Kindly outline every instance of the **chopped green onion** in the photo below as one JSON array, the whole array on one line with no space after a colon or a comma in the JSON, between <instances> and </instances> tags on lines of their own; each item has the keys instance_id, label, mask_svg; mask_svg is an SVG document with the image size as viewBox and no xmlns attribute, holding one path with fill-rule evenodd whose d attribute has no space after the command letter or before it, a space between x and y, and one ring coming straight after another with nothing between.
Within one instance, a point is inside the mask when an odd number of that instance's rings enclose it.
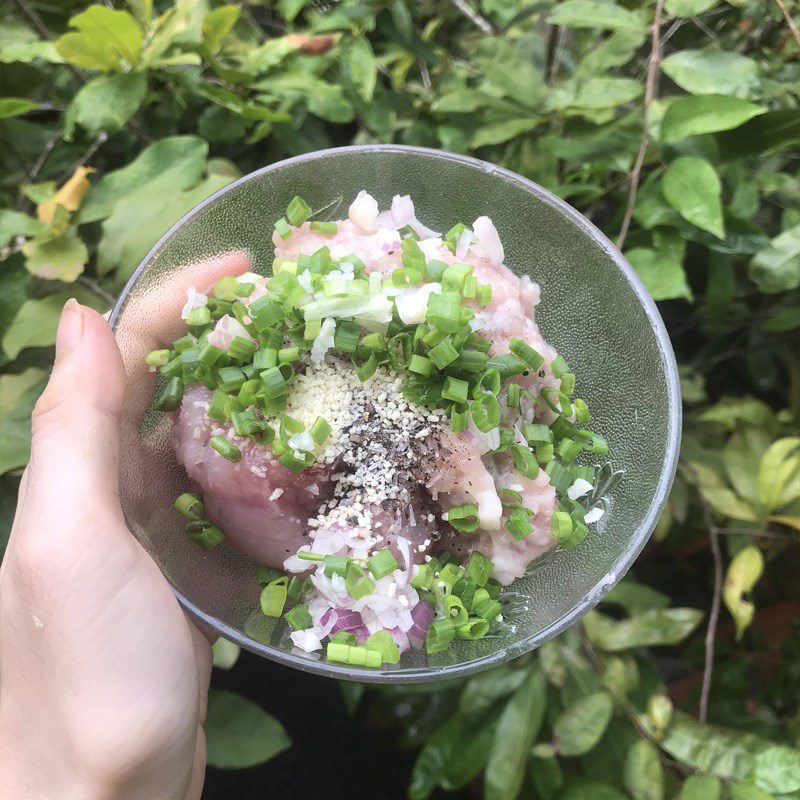
<instances>
[{"instance_id":1,"label":"chopped green onion","mask_svg":"<svg viewBox=\"0 0 800 800\"><path fill-rule=\"evenodd\" d=\"M540 354L521 339L515 337L510 340L509 350L528 366L532 371L538 371L541 366L544 362L544 358Z\"/></svg>"},{"instance_id":2,"label":"chopped green onion","mask_svg":"<svg viewBox=\"0 0 800 800\"><path fill-rule=\"evenodd\" d=\"M224 367L218 370L218 376L219 388L226 392L231 392L238 391L242 386L246 379L242 369L232 366L230 367Z\"/></svg>"},{"instance_id":3,"label":"chopped green onion","mask_svg":"<svg viewBox=\"0 0 800 800\"><path fill-rule=\"evenodd\" d=\"M344 663L355 666L363 666L371 668L380 668L382 661L382 654L376 650L370 650L365 647L353 645L348 645L331 641L327 646L326 652L326 656L329 661Z\"/></svg>"},{"instance_id":4,"label":"chopped green onion","mask_svg":"<svg viewBox=\"0 0 800 800\"><path fill-rule=\"evenodd\" d=\"M429 260L426 265L426 270L430 278L434 281L439 281L447 266L446 262L436 259Z\"/></svg>"},{"instance_id":5,"label":"chopped green onion","mask_svg":"<svg viewBox=\"0 0 800 800\"><path fill-rule=\"evenodd\" d=\"M368 637L364 644L367 649L380 653L382 663L389 663L391 664L400 662L400 654L398 646L394 641L391 634L388 630L380 630Z\"/></svg>"},{"instance_id":6,"label":"chopped green onion","mask_svg":"<svg viewBox=\"0 0 800 800\"><path fill-rule=\"evenodd\" d=\"M162 411L168 412L176 410L181 404L183 396L184 384L181 378L177 377L172 377L166 384L156 402L156 406Z\"/></svg>"},{"instance_id":7,"label":"chopped green onion","mask_svg":"<svg viewBox=\"0 0 800 800\"><path fill-rule=\"evenodd\" d=\"M246 362L251 360L256 349L256 345L253 341L237 336L231 342L228 348L228 355L235 360Z\"/></svg>"},{"instance_id":8,"label":"chopped green onion","mask_svg":"<svg viewBox=\"0 0 800 800\"><path fill-rule=\"evenodd\" d=\"M280 364L292 362L300 358L300 349L296 346L283 348L278 351L278 361Z\"/></svg>"},{"instance_id":9,"label":"chopped green onion","mask_svg":"<svg viewBox=\"0 0 800 800\"><path fill-rule=\"evenodd\" d=\"M338 226L336 222L312 221L310 224L310 231L324 235L334 235L338 233Z\"/></svg>"},{"instance_id":10,"label":"chopped green onion","mask_svg":"<svg viewBox=\"0 0 800 800\"><path fill-rule=\"evenodd\" d=\"M188 519L202 519L205 512L204 504L198 495L191 493L182 493L174 502L175 509L183 516Z\"/></svg>"},{"instance_id":11,"label":"chopped green onion","mask_svg":"<svg viewBox=\"0 0 800 800\"><path fill-rule=\"evenodd\" d=\"M575 388L576 378L575 374L570 372L563 375L561 379L560 389L567 395L573 395Z\"/></svg>"},{"instance_id":12,"label":"chopped green onion","mask_svg":"<svg viewBox=\"0 0 800 800\"><path fill-rule=\"evenodd\" d=\"M455 433L462 433L466 430L468 422L468 406L459 404L454 404L450 409L451 430Z\"/></svg>"},{"instance_id":13,"label":"chopped green onion","mask_svg":"<svg viewBox=\"0 0 800 800\"><path fill-rule=\"evenodd\" d=\"M568 513L562 511L558 511L553 514L551 521L551 526L550 531L554 538L560 543L569 539L572 534L573 524L572 519Z\"/></svg>"},{"instance_id":14,"label":"chopped green onion","mask_svg":"<svg viewBox=\"0 0 800 800\"><path fill-rule=\"evenodd\" d=\"M409 402L417 405L432 406L441 401L441 381L420 377L412 377L405 381L403 388L403 394L405 399Z\"/></svg>"},{"instance_id":15,"label":"chopped green onion","mask_svg":"<svg viewBox=\"0 0 800 800\"><path fill-rule=\"evenodd\" d=\"M331 435L332 429L327 420L320 416L319 415L309 430L314 442L318 445L322 445L329 437Z\"/></svg>"},{"instance_id":16,"label":"chopped green onion","mask_svg":"<svg viewBox=\"0 0 800 800\"><path fill-rule=\"evenodd\" d=\"M455 253L458 243L463 233L467 230L465 225L462 223L458 223L443 235L443 243L454 253Z\"/></svg>"},{"instance_id":17,"label":"chopped green onion","mask_svg":"<svg viewBox=\"0 0 800 800\"><path fill-rule=\"evenodd\" d=\"M478 285L476 292L476 302L479 307L485 307L492 301L492 286L488 284Z\"/></svg>"},{"instance_id":18,"label":"chopped green onion","mask_svg":"<svg viewBox=\"0 0 800 800\"><path fill-rule=\"evenodd\" d=\"M258 332L261 333L271 326L284 322L285 315L279 302L266 296L256 299L250 306L248 314Z\"/></svg>"},{"instance_id":19,"label":"chopped green onion","mask_svg":"<svg viewBox=\"0 0 800 800\"><path fill-rule=\"evenodd\" d=\"M556 378L559 378L571 371L567 363L563 357L559 355L552 361L550 366L553 374Z\"/></svg>"},{"instance_id":20,"label":"chopped green onion","mask_svg":"<svg viewBox=\"0 0 800 800\"><path fill-rule=\"evenodd\" d=\"M454 401L452 402L463 404L467 402L468 397L469 385L467 381L449 376L444 381L442 392L442 398Z\"/></svg>"},{"instance_id":21,"label":"chopped green onion","mask_svg":"<svg viewBox=\"0 0 800 800\"><path fill-rule=\"evenodd\" d=\"M274 398L288 394L288 388L283 375L279 367L276 366L259 373L264 386L264 393L269 398Z\"/></svg>"},{"instance_id":22,"label":"chopped green onion","mask_svg":"<svg viewBox=\"0 0 800 800\"><path fill-rule=\"evenodd\" d=\"M552 431L545 424L526 424L521 427L521 432L526 441L530 444L539 444L552 442L553 436Z\"/></svg>"},{"instance_id":23,"label":"chopped green onion","mask_svg":"<svg viewBox=\"0 0 800 800\"><path fill-rule=\"evenodd\" d=\"M487 623L491 623L501 613L502 609L499 602L490 598L475 606L473 610L476 615L484 619Z\"/></svg>"},{"instance_id":24,"label":"chopped green onion","mask_svg":"<svg viewBox=\"0 0 800 800\"><path fill-rule=\"evenodd\" d=\"M497 369L502 380L524 373L527 369L526 364L511 353L489 358L486 365L490 369Z\"/></svg>"},{"instance_id":25,"label":"chopped green onion","mask_svg":"<svg viewBox=\"0 0 800 800\"><path fill-rule=\"evenodd\" d=\"M540 393L542 398L548 406L554 413L569 416L571 412L571 405L568 395L555 388L548 386L544 386ZM551 399L552 395L556 397L558 404Z\"/></svg>"},{"instance_id":26,"label":"chopped green onion","mask_svg":"<svg viewBox=\"0 0 800 800\"><path fill-rule=\"evenodd\" d=\"M515 441L516 435L515 429L510 427L501 426L499 429L499 445L491 452L496 453L501 453L506 452L511 448Z\"/></svg>"},{"instance_id":27,"label":"chopped green onion","mask_svg":"<svg viewBox=\"0 0 800 800\"><path fill-rule=\"evenodd\" d=\"M452 594L445 596L443 601L447 617L452 621L453 625L457 627L467 622L468 613L464 604L460 598Z\"/></svg>"},{"instance_id":28,"label":"chopped green onion","mask_svg":"<svg viewBox=\"0 0 800 800\"><path fill-rule=\"evenodd\" d=\"M407 368L411 358L413 345L413 341L411 335L407 333L400 333L391 338L387 343L389 359L390 363L394 369L399 371Z\"/></svg>"},{"instance_id":29,"label":"chopped green onion","mask_svg":"<svg viewBox=\"0 0 800 800\"><path fill-rule=\"evenodd\" d=\"M512 510L521 507L523 500L522 494L517 491L505 488L498 490L498 495L501 501L503 508Z\"/></svg>"},{"instance_id":30,"label":"chopped green onion","mask_svg":"<svg viewBox=\"0 0 800 800\"><path fill-rule=\"evenodd\" d=\"M430 654L445 651L449 646L455 637L455 627L451 619L445 618L446 619L434 620L429 627L426 636L426 651Z\"/></svg>"},{"instance_id":31,"label":"chopped green onion","mask_svg":"<svg viewBox=\"0 0 800 800\"><path fill-rule=\"evenodd\" d=\"M334 347L344 352L350 353L354 353L358 347L360 336L360 326L356 323L350 320L339 320L336 326L334 337Z\"/></svg>"},{"instance_id":32,"label":"chopped green onion","mask_svg":"<svg viewBox=\"0 0 800 800\"><path fill-rule=\"evenodd\" d=\"M330 641L335 644L341 644L351 646L357 644L357 638L352 632L346 631L339 631L331 637Z\"/></svg>"},{"instance_id":33,"label":"chopped green onion","mask_svg":"<svg viewBox=\"0 0 800 800\"><path fill-rule=\"evenodd\" d=\"M384 548L376 553L367 560L367 566L377 581L390 574L399 567L398 563L388 548Z\"/></svg>"},{"instance_id":34,"label":"chopped green onion","mask_svg":"<svg viewBox=\"0 0 800 800\"><path fill-rule=\"evenodd\" d=\"M375 589L375 583L367 576L365 572L359 565L352 561L349 561L345 574L345 582L347 591L356 601L368 595Z\"/></svg>"},{"instance_id":35,"label":"chopped green onion","mask_svg":"<svg viewBox=\"0 0 800 800\"><path fill-rule=\"evenodd\" d=\"M446 586L449 590L464 576L464 571L462 567L454 563L447 563L439 570L438 580Z\"/></svg>"},{"instance_id":36,"label":"chopped green onion","mask_svg":"<svg viewBox=\"0 0 800 800\"><path fill-rule=\"evenodd\" d=\"M236 278L232 276L225 276L217 281L213 289L214 296L218 299L228 301L233 301L236 296L235 292L238 285L238 282Z\"/></svg>"},{"instance_id":37,"label":"chopped green onion","mask_svg":"<svg viewBox=\"0 0 800 800\"><path fill-rule=\"evenodd\" d=\"M292 602L296 602L303 593L304 595L304 580L298 576L294 576L290 578L287 590L287 599Z\"/></svg>"},{"instance_id":38,"label":"chopped green onion","mask_svg":"<svg viewBox=\"0 0 800 800\"><path fill-rule=\"evenodd\" d=\"M456 636L461 639L470 640L477 640L483 638L488 631L490 625L489 621L481 617L469 617L465 623L456 628Z\"/></svg>"},{"instance_id":39,"label":"chopped green onion","mask_svg":"<svg viewBox=\"0 0 800 800\"><path fill-rule=\"evenodd\" d=\"M297 557L302 560L318 562L323 562L325 557L323 554L318 553L310 551L301 550L296 553Z\"/></svg>"},{"instance_id":40,"label":"chopped green onion","mask_svg":"<svg viewBox=\"0 0 800 800\"><path fill-rule=\"evenodd\" d=\"M209 439L208 445L227 460L235 463L241 460L242 455L241 450L224 436L214 436Z\"/></svg>"},{"instance_id":41,"label":"chopped green onion","mask_svg":"<svg viewBox=\"0 0 800 800\"><path fill-rule=\"evenodd\" d=\"M424 254L415 239L411 238L407 238L402 241L401 247L403 267L410 271L420 275L420 283L426 271L426 264Z\"/></svg>"},{"instance_id":42,"label":"chopped green onion","mask_svg":"<svg viewBox=\"0 0 800 800\"><path fill-rule=\"evenodd\" d=\"M414 574L411 581L412 587L422 590L430 590L434 579L434 571L430 564L420 564L415 567Z\"/></svg>"},{"instance_id":43,"label":"chopped green onion","mask_svg":"<svg viewBox=\"0 0 800 800\"><path fill-rule=\"evenodd\" d=\"M558 493L565 494L573 482L571 471L555 460L551 460L544 469L550 478L550 483Z\"/></svg>"},{"instance_id":44,"label":"chopped green onion","mask_svg":"<svg viewBox=\"0 0 800 800\"><path fill-rule=\"evenodd\" d=\"M164 366L169 360L172 352L168 349L152 350L146 357L145 361L150 366Z\"/></svg>"},{"instance_id":45,"label":"chopped green onion","mask_svg":"<svg viewBox=\"0 0 800 800\"><path fill-rule=\"evenodd\" d=\"M499 394L501 386L501 380L499 371L495 368L490 368L481 376L475 388L476 392L480 390L486 391L495 396ZM473 396L477 397L479 395L475 394Z\"/></svg>"},{"instance_id":46,"label":"chopped green onion","mask_svg":"<svg viewBox=\"0 0 800 800\"><path fill-rule=\"evenodd\" d=\"M310 217L312 213L310 206L299 196L295 196L290 202L286 209L286 217L292 226L298 227Z\"/></svg>"},{"instance_id":47,"label":"chopped green onion","mask_svg":"<svg viewBox=\"0 0 800 800\"><path fill-rule=\"evenodd\" d=\"M434 366L430 359L416 354L412 354L408 364L408 370L417 374L425 376L430 376L434 370Z\"/></svg>"},{"instance_id":48,"label":"chopped green onion","mask_svg":"<svg viewBox=\"0 0 800 800\"><path fill-rule=\"evenodd\" d=\"M225 538L224 533L216 526L205 520L192 520L186 526L186 531L192 541L203 549L208 549L222 542Z\"/></svg>"},{"instance_id":49,"label":"chopped green onion","mask_svg":"<svg viewBox=\"0 0 800 800\"><path fill-rule=\"evenodd\" d=\"M451 337L448 337L429 350L428 357L440 371L453 362L458 358L459 354L453 345Z\"/></svg>"},{"instance_id":50,"label":"chopped green onion","mask_svg":"<svg viewBox=\"0 0 800 800\"><path fill-rule=\"evenodd\" d=\"M535 449L536 457L540 465L550 463L554 456L554 447L552 443L544 443L542 444L538 444Z\"/></svg>"},{"instance_id":51,"label":"chopped green onion","mask_svg":"<svg viewBox=\"0 0 800 800\"><path fill-rule=\"evenodd\" d=\"M368 347L363 349L369 352L369 356L363 363L359 363L359 358L362 354L358 353L351 358L357 376L361 382L365 382L373 376L377 370L378 364L378 359L374 351L369 351Z\"/></svg>"},{"instance_id":52,"label":"chopped green onion","mask_svg":"<svg viewBox=\"0 0 800 800\"><path fill-rule=\"evenodd\" d=\"M486 354L478 350L463 350L460 355L458 361L455 366L460 370L476 373L485 371L488 358Z\"/></svg>"},{"instance_id":53,"label":"chopped green onion","mask_svg":"<svg viewBox=\"0 0 800 800\"><path fill-rule=\"evenodd\" d=\"M462 291L462 296L466 299L475 299L477 292L477 278L473 275L469 275L465 277L461 291Z\"/></svg>"},{"instance_id":54,"label":"chopped green onion","mask_svg":"<svg viewBox=\"0 0 800 800\"><path fill-rule=\"evenodd\" d=\"M294 630L304 630L310 628L313 623L312 617L306 605L297 605L289 611L285 613L284 618L289 625Z\"/></svg>"},{"instance_id":55,"label":"chopped green onion","mask_svg":"<svg viewBox=\"0 0 800 800\"><path fill-rule=\"evenodd\" d=\"M256 370L260 372L276 366L278 359L278 352L275 348L265 347L260 349L254 354L253 361L253 365Z\"/></svg>"},{"instance_id":56,"label":"chopped green onion","mask_svg":"<svg viewBox=\"0 0 800 800\"><path fill-rule=\"evenodd\" d=\"M199 360L204 364L208 366L215 366L218 361L223 357L224 353L221 349L205 341L200 347L199 356Z\"/></svg>"},{"instance_id":57,"label":"chopped green onion","mask_svg":"<svg viewBox=\"0 0 800 800\"><path fill-rule=\"evenodd\" d=\"M260 390L261 382L259 378L255 378L244 381L237 397L237 398L244 407L247 407L255 403L257 394Z\"/></svg>"},{"instance_id":58,"label":"chopped green onion","mask_svg":"<svg viewBox=\"0 0 800 800\"><path fill-rule=\"evenodd\" d=\"M529 447L517 444L511 447L511 453L514 461L515 467L520 474L529 479L535 479L539 472L539 466L534 456Z\"/></svg>"},{"instance_id":59,"label":"chopped green onion","mask_svg":"<svg viewBox=\"0 0 800 800\"><path fill-rule=\"evenodd\" d=\"M514 383L509 383L507 389L507 395L506 402L509 409L520 409L521 393L521 389L519 385Z\"/></svg>"},{"instance_id":60,"label":"chopped green onion","mask_svg":"<svg viewBox=\"0 0 800 800\"><path fill-rule=\"evenodd\" d=\"M472 606L475 593L478 587L475 581L471 577L467 576L462 578L452 587L451 594L459 598L465 607L469 608Z\"/></svg>"},{"instance_id":61,"label":"chopped green onion","mask_svg":"<svg viewBox=\"0 0 800 800\"><path fill-rule=\"evenodd\" d=\"M351 559L345 556L333 555L326 555L324 558L324 573L326 577L331 578L335 574L345 578L347 572L347 568Z\"/></svg>"},{"instance_id":62,"label":"chopped green onion","mask_svg":"<svg viewBox=\"0 0 800 800\"><path fill-rule=\"evenodd\" d=\"M588 424L590 421L590 415L588 407L585 401L577 397L572 403L577 422L584 424Z\"/></svg>"},{"instance_id":63,"label":"chopped green onion","mask_svg":"<svg viewBox=\"0 0 800 800\"><path fill-rule=\"evenodd\" d=\"M479 522L477 504L469 503L461 506L451 507L448 511L448 522L457 530L463 532L473 532L478 528Z\"/></svg>"},{"instance_id":64,"label":"chopped green onion","mask_svg":"<svg viewBox=\"0 0 800 800\"><path fill-rule=\"evenodd\" d=\"M286 271L297 275L297 262L286 258L274 258L272 264L273 275L281 271Z\"/></svg>"},{"instance_id":65,"label":"chopped green onion","mask_svg":"<svg viewBox=\"0 0 800 800\"><path fill-rule=\"evenodd\" d=\"M505 526L516 540L521 541L533 532L533 526L530 519L531 513L529 509L525 508L518 508L511 513L506 521Z\"/></svg>"},{"instance_id":66,"label":"chopped green onion","mask_svg":"<svg viewBox=\"0 0 800 800\"><path fill-rule=\"evenodd\" d=\"M284 576L269 583L263 588L260 599L261 608L264 615L268 617L280 617L283 612L287 598L287 592L288 578Z\"/></svg>"},{"instance_id":67,"label":"chopped green onion","mask_svg":"<svg viewBox=\"0 0 800 800\"><path fill-rule=\"evenodd\" d=\"M458 263L450 264L444 271L441 280L443 287L461 292L464 285L465 280L472 275L474 268L466 264Z\"/></svg>"},{"instance_id":68,"label":"chopped green onion","mask_svg":"<svg viewBox=\"0 0 800 800\"><path fill-rule=\"evenodd\" d=\"M275 222L274 227L275 230L278 234L281 239L285 240L290 237L292 233L292 229L288 222L284 218L280 218Z\"/></svg>"},{"instance_id":69,"label":"chopped green onion","mask_svg":"<svg viewBox=\"0 0 800 800\"><path fill-rule=\"evenodd\" d=\"M433 293L429 295L426 313L426 321L431 325L441 331L448 333L454 333L459 330L461 323L461 310L460 297L455 293L447 292L440 294Z\"/></svg>"},{"instance_id":70,"label":"chopped green onion","mask_svg":"<svg viewBox=\"0 0 800 800\"><path fill-rule=\"evenodd\" d=\"M377 352L382 352L387 349L387 345L385 337L382 333L374 332L363 337L362 341L362 345Z\"/></svg>"},{"instance_id":71,"label":"chopped green onion","mask_svg":"<svg viewBox=\"0 0 800 800\"><path fill-rule=\"evenodd\" d=\"M496 397L490 394L484 394L472 402L470 406L470 411L473 422L480 431L486 433L492 430L499 425L500 417L500 413L499 404Z\"/></svg>"},{"instance_id":72,"label":"chopped green onion","mask_svg":"<svg viewBox=\"0 0 800 800\"><path fill-rule=\"evenodd\" d=\"M470 556L466 566L466 573L479 587L483 587L491 576L494 567L493 563L477 551L473 551Z\"/></svg>"},{"instance_id":73,"label":"chopped green onion","mask_svg":"<svg viewBox=\"0 0 800 800\"><path fill-rule=\"evenodd\" d=\"M230 395L222 389L217 389L214 393L206 415L212 419L223 422L227 419L226 409L228 406Z\"/></svg>"},{"instance_id":74,"label":"chopped green onion","mask_svg":"<svg viewBox=\"0 0 800 800\"><path fill-rule=\"evenodd\" d=\"M556 453L563 461L568 462L573 461L582 452L583 448L580 444L570 439L562 439L558 444L555 451Z\"/></svg>"},{"instance_id":75,"label":"chopped green onion","mask_svg":"<svg viewBox=\"0 0 800 800\"><path fill-rule=\"evenodd\" d=\"M261 565L257 565L254 570L257 583L262 588L273 581L279 579L285 575L279 570Z\"/></svg>"}]
</instances>

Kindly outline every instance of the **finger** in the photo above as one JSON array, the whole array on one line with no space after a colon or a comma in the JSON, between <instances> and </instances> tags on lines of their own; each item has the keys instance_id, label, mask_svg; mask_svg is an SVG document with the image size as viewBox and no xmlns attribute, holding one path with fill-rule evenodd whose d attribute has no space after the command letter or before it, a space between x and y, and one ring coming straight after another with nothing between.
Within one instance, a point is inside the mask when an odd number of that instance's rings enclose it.
<instances>
[{"instance_id":1,"label":"finger","mask_svg":"<svg viewBox=\"0 0 800 800\"><path fill-rule=\"evenodd\" d=\"M31 457L25 495L26 505L30 505L31 496L47 497L49 507L56 512L90 503L94 507L118 507L117 469L119 449L119 427L125 392L125 376L121 357L109 325L98 313L70 299L63 308L56 339L56 361L49 381L33 412Z\"/></svg>"}]
</instances>

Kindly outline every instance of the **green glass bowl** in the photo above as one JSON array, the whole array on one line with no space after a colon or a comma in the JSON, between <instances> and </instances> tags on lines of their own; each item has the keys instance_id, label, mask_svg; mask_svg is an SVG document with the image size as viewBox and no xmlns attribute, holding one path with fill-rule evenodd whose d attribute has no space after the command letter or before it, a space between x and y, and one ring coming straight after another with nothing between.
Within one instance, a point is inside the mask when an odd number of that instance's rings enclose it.
<instances>
[{"instance_id":1,"label":"green glass bowl","mask_svg":"<svg viewBox=\"0 0 800 800\"><path fill-rule=\"evenodd\" d=\"M603 234L571 207L537 185L513 173L476 159L423 148L386 145L348 147L307 154L268 166L229 185L191 211L159 241L136 270L118 300L111 318L127 367L129 391L124 421L121 473L122 504L129 527L163 571L184 608L222 636L254 652L287 665L333 677L376 682L418 682L466 675L526 653L569 627L596 604L625 574L649 537L664 506L676 468L681 428L681 404L676 365L666 330L655 305L628 263ZM625 477L607 496L607 513L582 544L571 550L553 550L534 563L525 577L512 584L510 595L517 613L501 633L476 642L459 641L445 653L431 655L412 650L396 665L375 671L327 663L321 656L289 650L282 626L261 616L252 562L225 543L206 552L191 544L171 503L189 484L170 444L168 419L150 406L156 378L144 365L144 354L180 334L179 315L188 285L207 285L219 276L218 254L245 250L259 272L266 273L273 257L272 225L295 194L302 196L317 209L331 204L330 218L346 216L347 205L360 189L367 189L385 209L395 194L411 194L421 221L439 231L486 214L493 219L504 243L508 266L540 283L543 297L536 316L545 337L566 359L578 376L578 389L592 411L592 428L608 438L611 466Z\"/></svg>"}]
</instances>

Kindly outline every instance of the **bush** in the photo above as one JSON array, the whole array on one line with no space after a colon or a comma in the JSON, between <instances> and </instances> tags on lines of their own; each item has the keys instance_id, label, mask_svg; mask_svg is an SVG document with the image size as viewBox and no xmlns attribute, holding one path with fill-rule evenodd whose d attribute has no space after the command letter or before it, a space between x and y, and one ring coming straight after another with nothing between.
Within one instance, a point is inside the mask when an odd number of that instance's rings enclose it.
<instances>
[{"instance_id":1,"label":"bush","mask_svg":"<svg viewBox=\"0 0 800 800\"><path fill-rule=\"evenodd\" d=\"M661 308L681 363L686 419L680 473L653 541L628 577L580 624L534 653L460 684L368 692L348 687L350 704L369 703L371 719L394 719L401 744L420 749L408 791L412 799L483 782L486 800L631 798L635 800L800 797L800 664L797 550L800 527L800 367L795 344L800 318L800 182L798 176L800 38L790 2L659 0L651 2L472 0L343 0L325 5L291 0L218 6L202 0L133 0L125 7L19 1L0 32L2 179L0 186L0 531L9 531L20 469L27 463L30 410L46 379L60 306L69 295L104 310L151 245L184 212L243 173L285 156L348 143L399 142L474 154L531 178L572 203L616 240ZM279 725L234 694L221 693L213 699L226 723L208 734L221 765L230 766L241 726L227 724L239 710L274 742L247 750L250 764L287 746ZM236 653L219 645L219 665L230 666Z\"/></svg>"}]
</instances>

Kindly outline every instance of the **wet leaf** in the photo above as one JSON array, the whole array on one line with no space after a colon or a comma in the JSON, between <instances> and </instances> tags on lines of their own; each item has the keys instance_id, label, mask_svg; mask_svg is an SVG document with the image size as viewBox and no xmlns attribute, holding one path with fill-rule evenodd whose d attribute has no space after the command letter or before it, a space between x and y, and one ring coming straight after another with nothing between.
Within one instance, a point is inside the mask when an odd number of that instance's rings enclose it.
<instances>
[{"instance_id":1,"label":"wet leaf","mask_svg":"<svg viewBox=\"0 0 800 800\"><path fill-rule=\"evenodd\" d=\"M620 621L614 620L595 611L589 613L583 620L587 635L594 645L608 652L618 652L639 646L670 645L677 644L694 631L702 619L703 612L688 608L676 608L645 611Z\"/></svg>"},{"instance_id":2,"label":"wet leaf","mask_svg":"<svg viewBox=\"0 0 800 800\"><path fill-rule=\"evenodd\" d=\"M722 94L745 98L749 97L758 89L759 83L758 67L754 61L737 53L708 48L703 50L685 50L674 53L663 60L661 65L664 72L683 89L694 94Z\"/></svg>"},{"instance_id":3,"label":"wet leaf","mask_svg":"<svg viewBox=\"0 0 800 800\"><path fill-rule=\"evenodd\" d=\"M658 752L655 746L646 740L640 740L631 747L626 757L624 772L624 783L633 800L664 800L664 774Z\"/></svg>"},{"instance_id":4,"label":"wet leaf","mask_svg":"<svg viewBox=\"0 0 800 800\"><path fill-rule=\"evenodd\" d=\"M576 756L588 752L598 743L610 721L613 711L613 701L607 692L596 692L578 701L564 711L556 720L553 727L556 748L562 756Z\"/></svg>"},{"instance_id":5,"label":"wet leaf","mask_svg":"<svg viewBox=\"0 0 800 800\"><path fill-rule=\"evenodd\" d=\"M207 744L207 761L210 766L222 769L237 769L255 766L270 760L291 746L291 741L279 722L255 703L229 691L213 689L209 692L207 716L204 727Z\"/></svg>"},{"instance_id":6,"label":"wet leaf","mask_svg":"<svg viewBox=\"0 0 800 800\"><path fill-rule=\"evenodd\" d=\"M664 142L676 142L686 137L734 129L751 119L766 112L766 107L738 98L719 94L708 94L700 96L683 97L672 103L667 110L661 123L661 136Z\"/></svg>"},{"instance_id":7,"label":"wet leaf","mask_svg":"<svg viewBox=\"0 0 800 800\"><path fill-rule=\"evenodd\" d=\"M703 159L689 156L680 156L668 167L663 177L662 190L665 199L684 219L702 229L708 231L721 239L725 234L721 201L721 185L719 177L711 164Z\"/></svg>"},{"instance_id":8,"label":"wet leaf","mask_svg":"<svg viewBox=\"0 0 800 800\"><path fill-rule=\"evenodd\" d=\"M538 668L532 668L528 674L527 680L510 698L499 719L495 739L487 761L484 782L484 800L515 800L522 786L530 750L542 724L547 703L547 686L544 675Z\"/></svg>"},{"instance_id":9,"label":"wet leaf","mask_svg":"<svg viewBox=\"0 0 800 800\"><path fill-rule=\"evenodd\" d=\"M47 383L48 373L44 370L36 368L29 368L18 374L8 374L0 375L0 474L22 467L27 464L30 453L31 412L36 401Z\"/></svg>"}]
</instances>

